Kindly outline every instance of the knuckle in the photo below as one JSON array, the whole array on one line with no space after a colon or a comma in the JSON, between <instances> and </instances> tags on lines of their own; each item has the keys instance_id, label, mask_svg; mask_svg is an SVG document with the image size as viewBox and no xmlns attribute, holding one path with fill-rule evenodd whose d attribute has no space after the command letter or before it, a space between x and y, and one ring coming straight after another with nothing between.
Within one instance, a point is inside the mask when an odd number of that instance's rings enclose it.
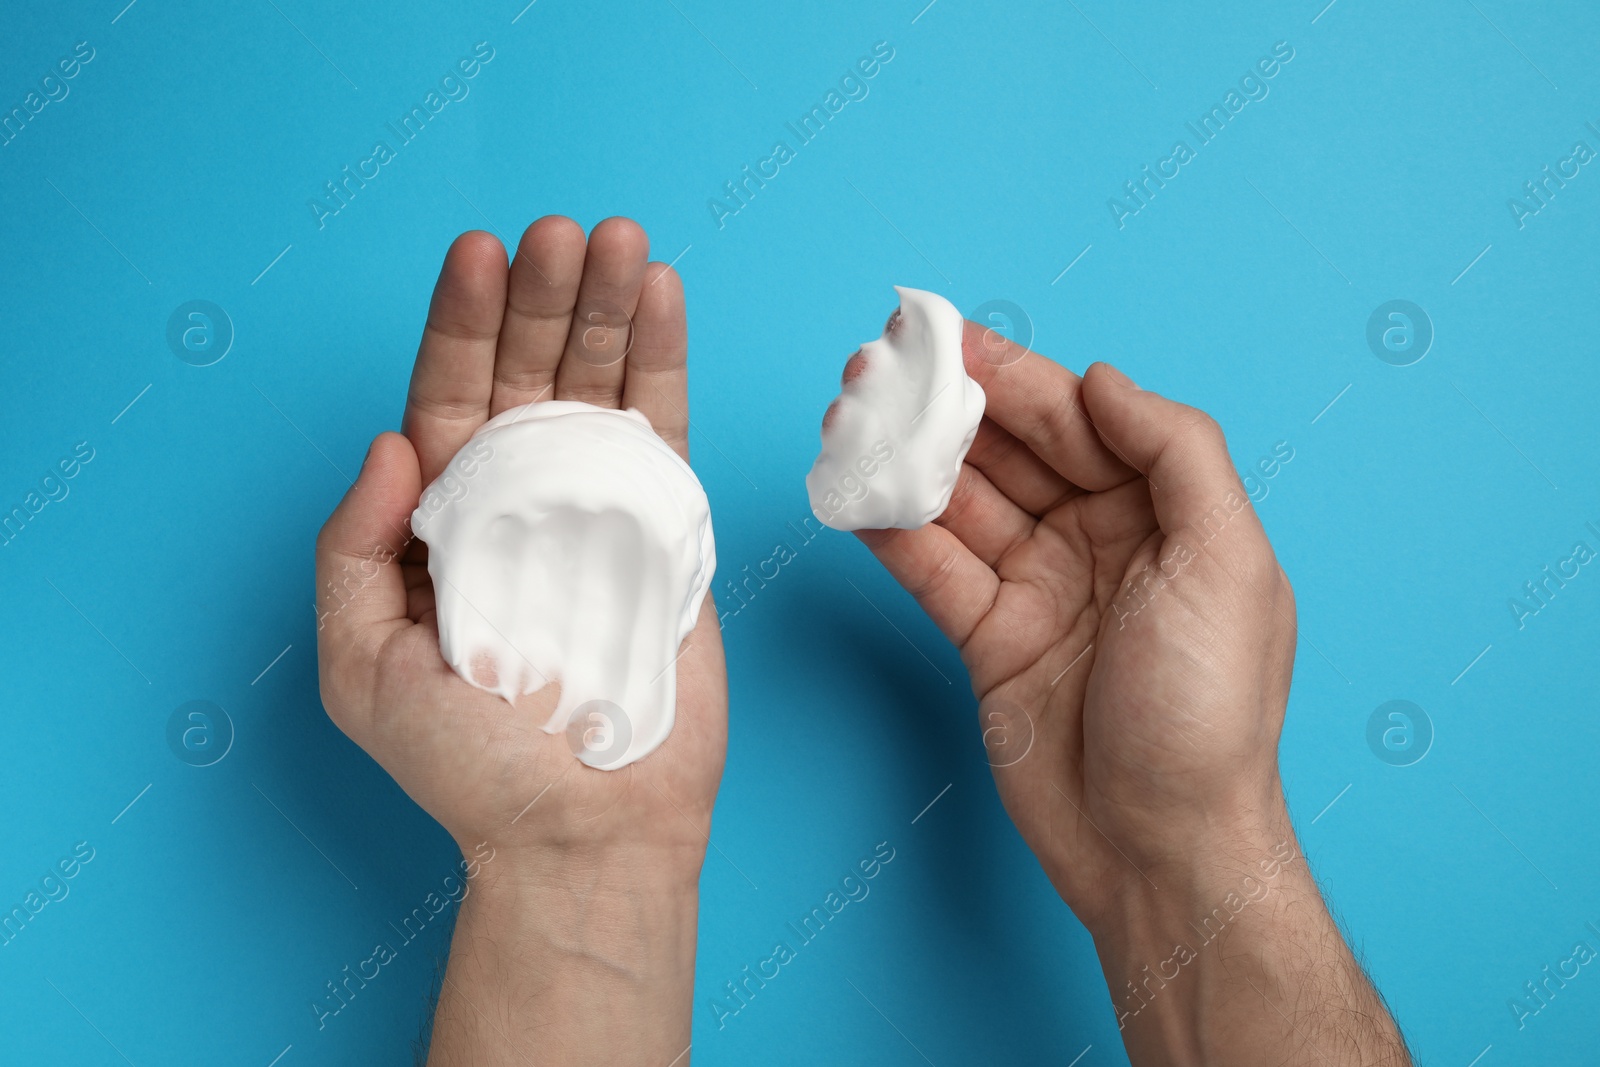
<instances>
[{"instance_id":1,"label":"knuckle","mask_svg":"<svg viewBox=\"0 0 1600 1067\"><path fill-rule=\"evenodd\" d=\"M532 392L541 389L549 384L553 374L548 367L529 366L500 361L495 365L494 380L496 384L520 392Z\"/></svg>"},{"instance_id":2,"label":"knuckle","mask_svg":"<svg viewBox=\"0 0 1600 1067\"><path fill-rule=\"evenodd\" d=\"M1296 605L1296 598L1292 583L1280 564L1274 558L1273 565L1276 570L1277 591L1280 600L1284 605L1291 618L1294 616Z\"/></svg>"},{"instance_id":3,"label":"knuckle","mask_svg":"<svg viewBox=\"0 0 1600 1067\"><path fill-rule=\"evenodd\" d=\"M435 307L430 312L425 325L425 331L452 341L467 343L482 343L499 338L499 322L491 324L475 321L466 315Z\"/></svg>"},{"instance_id":4,"label":"knuckle","mask_svg":"<svg viewBox=\"0 0 1600 1067\"><path fill-rule=\"evenodd\" d=\"M1270 546L1261 536L1249 538L1248 548L1240 555L1247 579L1259 589L1270 592L1273 603L1282 604L1288 586Z\"/></svg>"},{"instance_id":5,"label":"knuckle","mask_svg":"<svg viewBox=\"0 0 1600 1067\"><path fill-rule=\"evenodd\" d=\"M466 397L435 396L421 389L412 389L408 394L408 406L425 416L446 421L464 421L482 418L482 402L478 396Z\"/></svg>"},{"instance_id":6,"label":"knuckle","mask_svg":"<svg viewBox=\"0 0 1600 1067\"><path fill-rule=\"evenodd\" d=\"M986 431L981 424L969 454L980 467L995 467L1004 464L1016 451L1019 445L1018 439L1007 434Z\"/></svg>"},{"instance_id":7,"label":"knuckle","mask_svg":"<svg viewBox=\"0 0 1600 1067\"><path fill-rule=\"evenodd\" d=\"M940 525L947 526L953 522L958 524L963 517L972 517L980 499L974 489L973 473L969 467L963 465L960 471L949 502L945 510L937 519Z\"/></svg>"},{"instance_id":8,"label":"knuckle","mask_svg":"<svg viewBox=\"0 0 1600 1067\"><path fill-rule=\"evenodd\" d=\"M1204 445L1225 445L1225 438L1220 424L1206 412L1195 408L1184 406L1177 418L1176 434L1181 439Z\"/></svg>"},{"instance_id":9,"label":"knuckle","mask_svg":"<svg viewBox=\"0 0 1600 1067\"><path fill-rule=\"evenodd\" d=\"M958 555L954 551L943 553L935 564L933 568L908 585L907 589L915 599L920 600L936 595L946 586L954 573Z\"/></svg>"},{"instance_id":10,"label":"knuckle","mask_svg":"<svg viewBox=\"0 0 1600 1067\"><path fill-rule=\"evenodd\" d=\"M1065 441L1071 424L1080 414L1073 391L1064 389L1045 399L1037 406L1034 422L1030 436L1051 448L1061 445Z\"/></svg>"}]
</instances>

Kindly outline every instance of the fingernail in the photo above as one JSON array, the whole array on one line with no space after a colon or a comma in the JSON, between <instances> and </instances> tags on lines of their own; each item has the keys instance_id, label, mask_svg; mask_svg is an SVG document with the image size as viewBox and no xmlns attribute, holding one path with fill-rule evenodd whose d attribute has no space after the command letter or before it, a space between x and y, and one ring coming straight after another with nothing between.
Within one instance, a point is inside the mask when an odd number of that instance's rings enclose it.
<instances>
[{"instance_id":1,"label":"fingernail","mask_svg":"<svg viewBox=\"0 0 1600 1067\"><path fill-rule=\"evenodd\" d=\"M1112 379L1122 385L1129 388L1136 389L1140 388L1129 377L1116 367L1108 363L1103 363Z\"/></svg>"}]
</instances>

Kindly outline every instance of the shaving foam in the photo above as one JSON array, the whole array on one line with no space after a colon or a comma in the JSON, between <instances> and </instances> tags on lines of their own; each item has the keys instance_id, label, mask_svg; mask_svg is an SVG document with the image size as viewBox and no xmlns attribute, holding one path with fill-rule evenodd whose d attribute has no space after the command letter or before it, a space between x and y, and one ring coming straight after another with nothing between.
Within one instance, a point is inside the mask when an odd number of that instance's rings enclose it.
<instances>
[{"instance_id":1,"label":"shaving foam","mask_svg":"<svg viewBox=\"0 0 1600 1067\"><path fill-rule=\"evenodd\" d=\"M435 590L441 653L459 677L514 704L518 698L559 682L561 695L543 730L568 733L580 761L610 771L639 760L659 746L673 728L679 647L694 627L714 573L715 553L707 498L692 469L658 436L642 413L567 401L545 401L510 409L482 425L425 493L412 518L413 532L429 546L429 570Z\"/></svg>"},{"instance_id":2,"label":"shaving foam","mask_svg":"<svg viewBox=\"0 0 1600 1067\"><path fill-rule=\"evenodd\" d=\"M864 344L846 365L840 394L823 417L822 450L805 480L811 507L821 522L837 530L917 528L933 520L947 508L964 458L973 441L985 407L983 388L966 374L962 353L963 316L949 301L934 293L896 286L901 302L878 340Z\"/></svg>"}]
</instances>

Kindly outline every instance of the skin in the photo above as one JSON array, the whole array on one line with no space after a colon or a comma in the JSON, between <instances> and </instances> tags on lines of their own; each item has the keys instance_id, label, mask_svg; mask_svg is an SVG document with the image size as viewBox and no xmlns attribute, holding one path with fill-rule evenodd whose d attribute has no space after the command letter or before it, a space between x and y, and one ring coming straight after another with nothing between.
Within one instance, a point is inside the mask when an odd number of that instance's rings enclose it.
<instances>
[{"instance_id":1,"label":"skin","mask_svg":"<svg viewBox=\"0 0 1600 1067\"><path fill-rule=\"evenodd\" d=\"M968 372L987 390L988 408L945 514L922 530L861 531L862 539L960 649L979 700L980 723L1003 803L1059 892L1093 934L1133 1064L1410 1064L1398 1031L1328 913L1289 824L1276 758L1295 648L1294 598L1231 464L1220 430L1206 415L1139 389L1103 363L1081 378L968 322L964 346ZM593 771L573 758L566 737L539 731L558 694L544 689L513 706L458 679L441 657L425 549L406 528L422 492L479 425L503 409L541 398L640 408L668 443L687 457L686 335L681 284L669 267L647 262L647 239L632 221L606 219L587 238L573 221L548 216L527 229L511 265L493 236L468 232L453 244L441 272L414 372L402 432L377 437L356 483L318 537L319 662L324 703L335 722L447 828L472 860L434 1025L430 1064L676 1064L688 1062L698 880L726 744L726 682L719 634L709 600L679 659L677 725L660 750L618 772Z\"/></svg>"},{"instance_id":2,"label":"skin","mask_svg":"<svg viewBox=\"0 0 1600 1067\"><path fill-rule=\"evenodd\" d=\"M678 661L676 725L653 755L617 771L596 771L575 760L566 735L541 731L560 692L552 685L512 705L457 678L441 655L425 544L409 540L409 516L427 486L482 423L505 409L536 400L572 400L641 410L666 442L687 459L687 339L681 281L665 264L649 263L647 235L630 219L605 219L588 236L570 219L546 216L527 228L512 263L494 236L472 231L455 240L440 271L411 382L401 431L376 438L356 482L317 538L319 665L323 700L331 718L451 833L471 863L434 1024L429 1064L684 1064L690 1039L698 880L725 753L727 695L720 633L709 597Z\"/></svg>"},{"instance_id":3,"label":"skin","mask_svg":"<svg viewBox=\"0 0 1600 1067\"><path fill-rule=\"evenodd\" d=\"M1329 915L1295 840L1278 774L1277 749L1290 683L1296 639L1294 597L1233 466L1220 428L1206 414L1140 389L1107 364L1094 364L1083 378L970 322L962 344L968 372L987 392L987 409L946 511L933 524L914 530L859 531L862 540L958 647L969 671L1000 797L1056 888L1093 935L1133 1064L1410 1064L1397 1028Z\"/></svg>"}]
</instances>

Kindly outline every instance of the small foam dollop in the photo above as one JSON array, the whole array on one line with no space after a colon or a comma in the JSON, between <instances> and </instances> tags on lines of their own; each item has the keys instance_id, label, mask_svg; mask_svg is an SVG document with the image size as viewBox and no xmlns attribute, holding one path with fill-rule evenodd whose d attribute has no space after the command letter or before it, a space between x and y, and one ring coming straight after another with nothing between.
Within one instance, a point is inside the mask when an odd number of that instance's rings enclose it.
<instances>
[{"instance_id":1,"label":"small foam dollop","mask_svg":"<svg viewBox=\"0 0 1600 1067\"><path fill-rule=\"evenodd\" d=\"M985 407L983 388L966 374L962 353L963 316L949 301L934 293L897 286L900 304L878 340L864 344L846 365L840 394L823 419L822 450L805 481L812 510L823 523L837 530L917 528L933 520L947 508L964 458L973 441Z\"/></svg>"},{"instance_id":2,"label":"small foam dollop","mask_svg":"<svg viewBox=\"0 0 1600 1067\"><path fill-rule=\"evenodd\" d=\"M413 532L428 544L442 655L463 680L511 701L559 681L561 697L543 730L583 738L572 746L580 761L613 770L645 757L665 740L674 722L678 649L697 621L716 564L708 500L690 466L664 443L641 413L567 401L545 401L507 410L482 426L429 487L412 517Z\"/></svg>"}]
</instances>

